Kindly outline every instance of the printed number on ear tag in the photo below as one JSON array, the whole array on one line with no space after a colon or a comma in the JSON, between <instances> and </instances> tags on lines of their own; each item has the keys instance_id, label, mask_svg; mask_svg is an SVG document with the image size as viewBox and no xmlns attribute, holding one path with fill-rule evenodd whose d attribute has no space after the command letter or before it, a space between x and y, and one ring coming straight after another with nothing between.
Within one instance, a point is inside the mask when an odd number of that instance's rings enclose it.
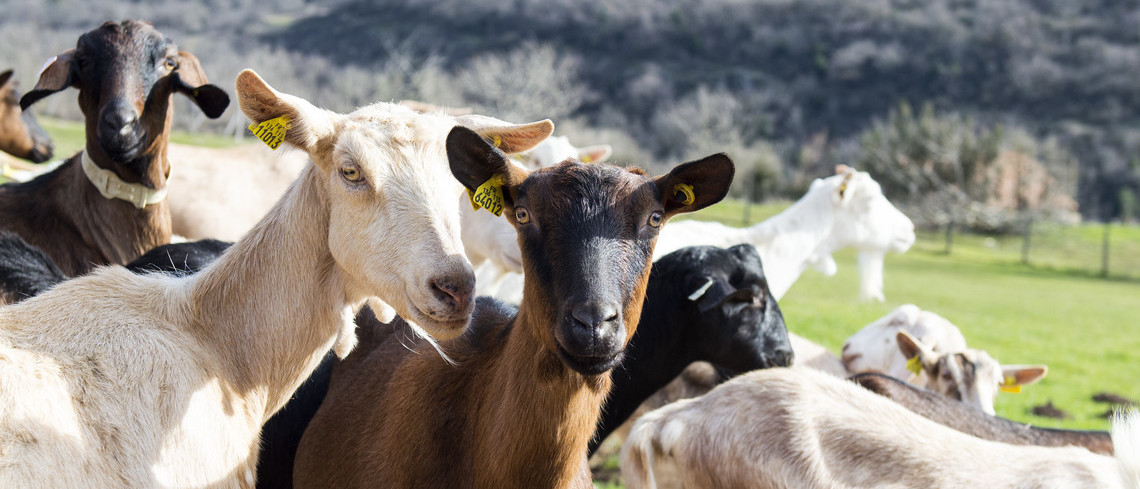
<instances>
[{"instance_id":1,"label":"printed number on ear tag","mask_svg":"<svg viewBox=\"0 0 1140 489\"><path fill-rule=\"evenodd\" d=\"M1004 380L1003 384L999 385L999 389L1001 392L1014 393L1021 393L1021 385L1014 385L1016 382L1016 377L1011 376L1007 376Z\"/></svg>"},{"instance_id":2,"label":"printed number on ear tag","mask_svg":"<svg viewBox=\"0 0 1140 489\"><path fill-rule=\"evenodd\" d=\"M291 127L291 123L288 117L283 115L257 124L251 124L248 129L259 139L272 149L276 150L284 140L287 130Z\"/></svg>"},{"instance_id":3,"label":"printed number on ear tag","mask_svg":"<svg viewBox=\"0 0 1140 489\"><path fill-rule=\"evenodd\" d=\"M483 208L497 216L501 216L504 203L504 199L502 191L503 180L501 175L495 175L477 188L474 192L467 190L473 209L476 210Z\"/></svg>"},{"instance_id":4,"label":"printed number on ear tag","mask_svg":"<svg viewBox=\"0 0 1140 489\"><path fill-rule=\"evenodd\" d=\"M695 195L692 186L687 184L674 184L673 190L675 194L675 198L683 205L691 205L695 200Z\"/></svg>"},{"instance_id":5,"label":"printed number on ear tag","mask_svg":"<svg viewBox=\"0 0 1140 489\"><path fill-rule=\"evenodd\" d=\"M922 365L920 360L917 355L908 360L906 365L906 369L916 375L920 374L922 371Z\"/></svg>"}]
</instances>

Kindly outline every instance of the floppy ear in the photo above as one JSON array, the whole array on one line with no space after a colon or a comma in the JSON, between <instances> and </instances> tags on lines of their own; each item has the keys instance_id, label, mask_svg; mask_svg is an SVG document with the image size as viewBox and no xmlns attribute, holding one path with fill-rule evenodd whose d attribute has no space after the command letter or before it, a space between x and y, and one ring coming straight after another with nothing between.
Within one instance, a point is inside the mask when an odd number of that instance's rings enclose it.
<instances>
[{"instance_id":1,"label":"floppy ear","mask_svg":"<svg viewBox=\"0 0 1140 489\"><path fill-rule=\"evenodd\" d=\"M710 156L700 160L681 164L668 173L655 179L658 190L658 197L664 205L666 218L681 213L695 211L719 202L728 192L734 173L734 164L728 156L722 153Z\"/></svg>"},{"instance_id":2,"label":"floppy ear","mask_svg":"<svg viewBox=\"0 0 1140 489\"><path fill-rule=\"evenodd\" d=\"M73 86L78 89L79 78L73 60L74 50L68 50L48 60L41 70L35 87L21 98L20 104L22 110L26 110L34 103L47 96Z\"/></svg>"},{"instance_id":3,"label":"floppy ear","mask_svg":"<svg viewBox=\"0 0 1140 489\"><path fill-rule=\"evenodd\" d=\"M1008 365L1002 367L1003 383L1000 385L1008 387L1031 384L1043 379L1047 373L1047 367L1044 365Z\"/></svg>"},{"instance_id":4,"label":"floppy ear","mask_svg":"<svg viewBox=\"0 0 1140 489\"><path fill-rule=\"evenodd\" d=\"M179 63L173 74L173 80L176 90L192 99L205 114L212 119L220 117L230 103L229 97L224 90L212 84L208 84L206 76L197 58L192 54L185 51L178 51Z\"/></svg>"},{"instance_id":5,"label":"floppy ear","mask_svg":"<svg viewBox=\"0 0 1140 489\"><path fill-rule=\"evenodd\" d=\"M836 191L835 197L834 199L836 203L842 205L847 203L850 201L852 193L849 188L852 178L856 174L852 171L843 174L843 177Z\"/></svg>"},{"instance_id":6,"label":"floppy ear","mask_svg":"<svg viewBox=\"0 0 1140 489\"><path fill-rule=\"evenodd\" d=\"M301 98L278 92L270 86L253 71L246 69L239 74L235 83L238 101L242 111L256 124L283 116L288 119L288 126L284 137L284 141L313 155L318 149L318 142L332 135L335 129L333 113L316 107ZM313 158L319 166L325 158Z\"/></svg>"},{"instance_id":7,"label":"floppy ear","mask_svg":"<svg viewBox=\"0 0 1140 489\"><path fill-rule=\"evenodd\" d=\"M599 163L604 161L610 157L613 151L611 145L597 145L579 148L579 160L584 163Z\"/></svg>"},{"instance_id":8,"label":"floppy ear","mask_svg":"<svg viewBox=\"0 0 1140 489\"><path fill-rule=\"evenodd\" d=\"M0 74L0 86L5 85L10 79L13 73L13 69L9 69Z\"/></svg>"},{"instance_id":9,"label":"floppy ear","mask_svg":"<svg viewBox=\"0 0 1140 489\"><path fill-rule=\"evenodd\" d=\"M527 172L509 162L505 153L486 140L479 133L462 126L456 126L449 133L446 140L446 150L451 170L456 179L468 190L474 192L482 185L496 175L500 176L504 190L509 190L520 184L527 176ZM509 196L509 191L503 194Z\"/></svg>"}]
</instances>

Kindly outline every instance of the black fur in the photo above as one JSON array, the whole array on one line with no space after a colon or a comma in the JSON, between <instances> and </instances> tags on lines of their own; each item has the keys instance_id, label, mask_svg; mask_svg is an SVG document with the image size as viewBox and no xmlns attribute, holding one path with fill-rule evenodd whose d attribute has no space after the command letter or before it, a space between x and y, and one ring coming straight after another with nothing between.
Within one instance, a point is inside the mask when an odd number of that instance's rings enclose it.
<instances>
[{"instance_id":1,"label":"black fur","mask_svg":"<svg viewBox=\"0 0 1140 489\"><path fill-rule=\"evenodd\" d=\"M4 298L9 303L15 303L39 294L54 285L66 279L64 275L48 256L16 235L0 230L0 298Z\"/></svg>"},{"instance_id":2,"label":"black fur","mask_svg":"<svg viewBox=\"0 0 1140 489\"><path fill-rule=\"evenodd\" d=\"M723 382L735 374L757 369L791 365L793 356L782 314L775 299L770 296L759 255L751 245L744 244L725 249L707 246L685 248L664 256L653 265L639 327L626 349L626 360L612 372L613 385L594 438L589 447L591 455L606 437L629 418L639 405L681 373L693 361L707 361L714 364ZM714 282L698 300L692 301L688 297L711 278Z\"/></svg>"}]
</instances>

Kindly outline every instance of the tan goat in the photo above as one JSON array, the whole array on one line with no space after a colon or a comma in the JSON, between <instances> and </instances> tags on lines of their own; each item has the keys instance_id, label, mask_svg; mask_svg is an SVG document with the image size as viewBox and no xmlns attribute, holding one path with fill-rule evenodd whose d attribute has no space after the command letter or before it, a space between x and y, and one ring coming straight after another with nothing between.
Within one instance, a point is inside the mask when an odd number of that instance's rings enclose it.
<instances>
[{"instance_id":1,"label":"tan goat","mask_svg":"<svg viewBox=\"0 0 1140 489\"><path fill-rule=\"evenodd\" d=\"M721 385L703 397L676 402L643 416L635 425L621 453L622 475L630 489L677 487L785 489L928 488L951 489L1140 489L1140 414L1135 411L1118 419L1113 435L1117 459L1092 453L1083 448L1010 445L976 438L935 423L853 383L808 368L774 369L751 372Z\"/></svg>"},{"instance_id":2,"label":"tan goat","mask_svg":"<svg viewBox=\"0 0 1140 489\"><path fill-rule=\"evenodd\" d=\"M352 312L366 297L377 296L440 339L456 336L465 329L472 309L473 274L462 254L456 209L460 185L448 188L441 183L452 179L443 145L456 117L418 114L391 104L375 104L345 115L318 109L302 99L277 92L248 69L238 76L236 89L242 109L256 124L287 117L284 141L307 152L312 160L283 198L255 228L201 273L179 278L158 274L138 276L121 267L103 267L21 303L0 308L0 488L253 488L260 426L286 402L317 365ZM553 132L550 121L515 126L488 118L463 119L508 150L527 149Z\"/></svg>"}]
</instances>

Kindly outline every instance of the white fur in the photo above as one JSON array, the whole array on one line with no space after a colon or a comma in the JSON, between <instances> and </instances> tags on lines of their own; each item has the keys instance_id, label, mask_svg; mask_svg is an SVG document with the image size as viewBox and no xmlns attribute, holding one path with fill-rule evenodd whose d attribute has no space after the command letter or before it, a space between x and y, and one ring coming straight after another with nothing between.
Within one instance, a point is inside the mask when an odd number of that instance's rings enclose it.
<instances>
[{"instance_id":1,"label":"white fur","mask_svg":"<svg viewBox=\"0 0 1140 489\"><path fill-rule=\"evenodd\" d=\"M282 113L292 115L291 143L305 149L313 161L265 218L214 263L192 276L135 275L120 266L103 267L19 304L0 308L0 488L90 487L250 488L256 462L260 427L313 371L340 331L347 310L375 295L434 334L450 337L462 332L471 310L442 312L427 280L442 273L471 276L459 239L454 187L443 143L456 118L415 114L393 104L376 104L343 116L319 109L300 99L274 91L248 70L237 77L242 110L261 121ZM525 126L483 127L490 134L529 126L533 145L553 128L546 121ZM340 175L344 167L357 167L368 184L353 185Z\"/></svg>"},{"instance_id":2,"label":"white fur","mask_svg":"<svg viewBox=\"0 0 1140 489\"><path fill-rule=\"evenodd\" d=\"M623 477L629 489L687 487L739 489L814 488L819 489L935 487L945 489L971 488L1010 489L1136 489L1136 478L1126 482L1121 475L1135 469L1139 462L1119 449L1140 442L1140 414L1134 411L1116 425L1117 459L1091 453L1085 448L1020 446L982 440L937 424L855 384L811 369L778 368L751 372L718 387L704 397L676 402L643 416L635 425L620 454Z\"/></svg>"},{"instance_id":3,"label":"white fur","mask_svg":"<svg viewBox=\"0 0 1140 489\"><path fill-rule=\"evenodd\" d=\"M761 256L772 295L779 300L807 268L812 267L828 275L835 274L836 267L831 254L845 247L855 247L860 251L861 299L882 301L882 258L888 251L900 253L907 251L915 239L913 223L883 196L880 186L867 173L846 169L839 174L814 181L806 194L785 211L765 221L748 228L735 228L714 222L684 221L672 223L663 229L657 243L655 258L687 246L708 245L725 247L742 243L753 244Z\"/></svg>"}]
</instances>

